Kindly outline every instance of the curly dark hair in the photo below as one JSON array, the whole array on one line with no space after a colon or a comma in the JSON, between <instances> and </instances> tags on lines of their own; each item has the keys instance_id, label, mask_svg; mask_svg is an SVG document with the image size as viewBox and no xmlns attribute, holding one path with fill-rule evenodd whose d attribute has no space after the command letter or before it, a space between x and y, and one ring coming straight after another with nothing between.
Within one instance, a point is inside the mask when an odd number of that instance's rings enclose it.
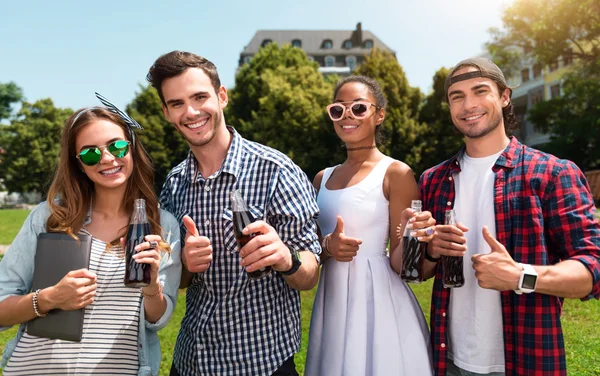
<instances>
[{"instance_id":1,"label":"curly dark hair","mask_svg":"<svg viewBox=\"0 0 600 376\"><path fill-rule=\"evenodd\" d=\"M359 83L364 85L368 88L369 92L375 99L375 104L378 109L385 109L387 102L382 89L378 82L372 78L365 76L348 76L338 81L334 90L333 99L334 101L339 91L345 84L352 83ZM384 140L384 137L381 130L383 122L381 124L377 125L375 135L375 140L377 144L381 144Z\"/></svg>"}]
</instances>

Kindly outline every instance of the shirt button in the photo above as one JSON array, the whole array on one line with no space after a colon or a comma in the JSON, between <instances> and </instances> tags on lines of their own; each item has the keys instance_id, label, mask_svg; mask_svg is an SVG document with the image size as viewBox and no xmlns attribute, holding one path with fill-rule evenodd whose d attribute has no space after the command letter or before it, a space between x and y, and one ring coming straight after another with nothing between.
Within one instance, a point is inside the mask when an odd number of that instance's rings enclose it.
<instances>
[{"instance_id":1,"label":"shirt button","mask_svg":"<svg viewBox=\"0 0 600 376\"><path fill-rule=\"evenodd\" d=\"M447 206L451 206L452 203L449 201L447 202Z\"/></svg>"},{"instance_id":2,"label":"shirt button","mask_svg":"<svg viewBox=\"0 0 600 376\"><path fill-rule=\"evenodd\" d=\"M445 343L443 343L439 346L441 346L441 348L445 348L446 347Z\"/></svg>"},{"instance_id":3,"label":"shirt button","mask_svg":"<svg viewBox=\"0 0 600 376\"><path fill-rule=\"evenodd\" d=\"M203 350L204 348L204 346L203 345L199 345L198 348L199 350Z\"/></svg>"},{"instance_id":4,"label":"shirt button","mask_svg":"<svg viewBox=\"0 0 600 376\"><path fill-rule=\"evenodd\" d=\"M442 315L444 317L446 317L446 312L443 312Z\"/></svg>"},{"instance_id":5,"label":"shirt button","mask_svg":"<svg viewBox=\"0 0 600 376\"><path fill-rule=\"evenodd\" d=\"M205 222L205 226L209 227L210 225L210 220L206 220Z\"/></svg>"},{"instance_id":6,"label":"shirt button","mask_svg":"<svg viewBox=\"0 0 600 376\"><path fill-rule=\"evenodd\" d=\"M208 192L211 190L210 186L206 185L204 189L207 193Z\"/></svg>"},{"instance_id":7,"label":"shirt button","mask_svg":"<svg viewBox=\"0 0 600 376\"><path fill-rule=\"evenodd\" d=\"M449 179L451 182L453 180L452 176L450 176Z\"/></svg>"}]
</instances>

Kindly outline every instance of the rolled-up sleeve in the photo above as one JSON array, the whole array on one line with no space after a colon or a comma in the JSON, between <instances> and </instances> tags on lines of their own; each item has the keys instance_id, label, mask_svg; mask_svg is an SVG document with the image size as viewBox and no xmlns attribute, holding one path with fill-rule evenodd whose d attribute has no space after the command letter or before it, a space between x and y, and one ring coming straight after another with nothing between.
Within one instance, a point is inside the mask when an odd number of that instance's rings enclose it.
<instances>
[{"instance_id":1,"label":"rolled-up sleeve","mask_svg":"<svg viewBox=\"0 0 600 376\"><path fill-rule=\"evenodd\" d=\"M311 251L319 261L321 250L317 233L316 220L319 214L319 210L316 200L316 191L304 173L296 166L282 166L277 176L277 180L268 211L268 221L277 231L282 240L291 251Z\"/></svg>"},{"instance_id":2,"label":"rolled-up sleeve","mask_svg":"<svg viewBox=\"0 0 600 376\"><path fill-rule=\"evenodd\" d=\"M581 300L587 300L593 298L600 299L600 224L595 215L596 210L590 189L584 176L578 167L569 161L555 174L552 185L548 187L549 194L545 203L545 220L550 238L558 247L561 259L577 260L583 264L591 274L593 279L593 286L590 294Z\"/></svg>"},{"instance_id":3,"label":"rolled-up sleeve","mask_svg":"<svg viewBox=\"0 0 600 376\"><path fill-rule=\"evenodd\" d=\"M179 224L173 215L164 210L161 210L161 225L163 229L163 237L166 242L170 244L171 251L170 254L163 254L162 257L159 272L159 280L163 288L163 293L165 297L167 304L166 310L157 322L151 323L146 320L145 325L148 330L157 331L166 326L170 320L174 311L177 302L178 290L181 272L181 249Z\"/></svg>"},{"instance_id":4,"label":"rolled-up sleeve","mask_svg":"<svg viewBox=\"0 0 600 376\"><path fill-rule=\"evenodd\" d=\"M38 234L44 230L48 211L46 203L42 203L32 210L26 219L17 235L8 249L0 262L0 302L11 296L20 296L28 294L31 290L34 271L34 265ZM0 332L9 328L7 327L0 327Z\"/></svg>"}]
</instances>

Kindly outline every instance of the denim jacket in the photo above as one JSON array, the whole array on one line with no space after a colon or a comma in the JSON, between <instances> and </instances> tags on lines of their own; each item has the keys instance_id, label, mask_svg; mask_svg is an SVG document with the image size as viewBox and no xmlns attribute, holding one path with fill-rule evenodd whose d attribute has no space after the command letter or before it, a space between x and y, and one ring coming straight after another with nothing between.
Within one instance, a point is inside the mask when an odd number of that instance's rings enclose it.
<instances>
[{"instance_id":1,"label":"denim jacket","mask_svg":"<svg viewBox=\"0 0 600 376\"><path fill-rule=\"evenodd\" d=\"M176 303L181 271L180 246L180 228L176 219L168 212L161 210L160 215L163 239L171 245L171 255L162 257L159 273L159 277L167 304L166 310L162 317L155 323L146 322L143 306L143 298L140 309L140 322L138 336L138 351L139 365L138 376L151 376L158 375L161 359L160 343L157 332L167 325L173 313ZM49 205L45 202L35 207L28 217L11 245L0 262L0 302L11 296L27 295L31 290L34 271L34 263L38 234L46 231L46 221L50 214ZM8 342L0 363L0 368L5 367L18 342L25 331L27 323L22 323L15 338ZM85 222L86 225L92 221L89 215ZM0 327L1 332L9 327Z\"/></svg>"}]
</instances>

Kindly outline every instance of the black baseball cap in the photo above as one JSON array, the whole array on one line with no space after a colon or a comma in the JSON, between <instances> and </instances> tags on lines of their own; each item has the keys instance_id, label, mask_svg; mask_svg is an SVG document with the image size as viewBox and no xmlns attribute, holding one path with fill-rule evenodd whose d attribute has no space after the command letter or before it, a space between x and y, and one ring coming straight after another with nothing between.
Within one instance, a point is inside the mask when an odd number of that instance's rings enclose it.
<instances>
[{"instance_id":1,"label":"black baseball cap","mask_svg":"<svg viewBox=\"0 0 600 376\"><path fill-rule=\"evenodd\" d=\"M473 57L461 61L450 70L445 82L445 93L447 99L448 90L451 85L455 83L477 77L483 77L488 78L506 87L510 90L510 94L512 95L512 88L508 86L507 82L503 73L499 67L489 59L482 57ZM464 73L453 77L455 71L466 66L472 66L478 69L478 71Z\"/></svg>"}]
</instances>

